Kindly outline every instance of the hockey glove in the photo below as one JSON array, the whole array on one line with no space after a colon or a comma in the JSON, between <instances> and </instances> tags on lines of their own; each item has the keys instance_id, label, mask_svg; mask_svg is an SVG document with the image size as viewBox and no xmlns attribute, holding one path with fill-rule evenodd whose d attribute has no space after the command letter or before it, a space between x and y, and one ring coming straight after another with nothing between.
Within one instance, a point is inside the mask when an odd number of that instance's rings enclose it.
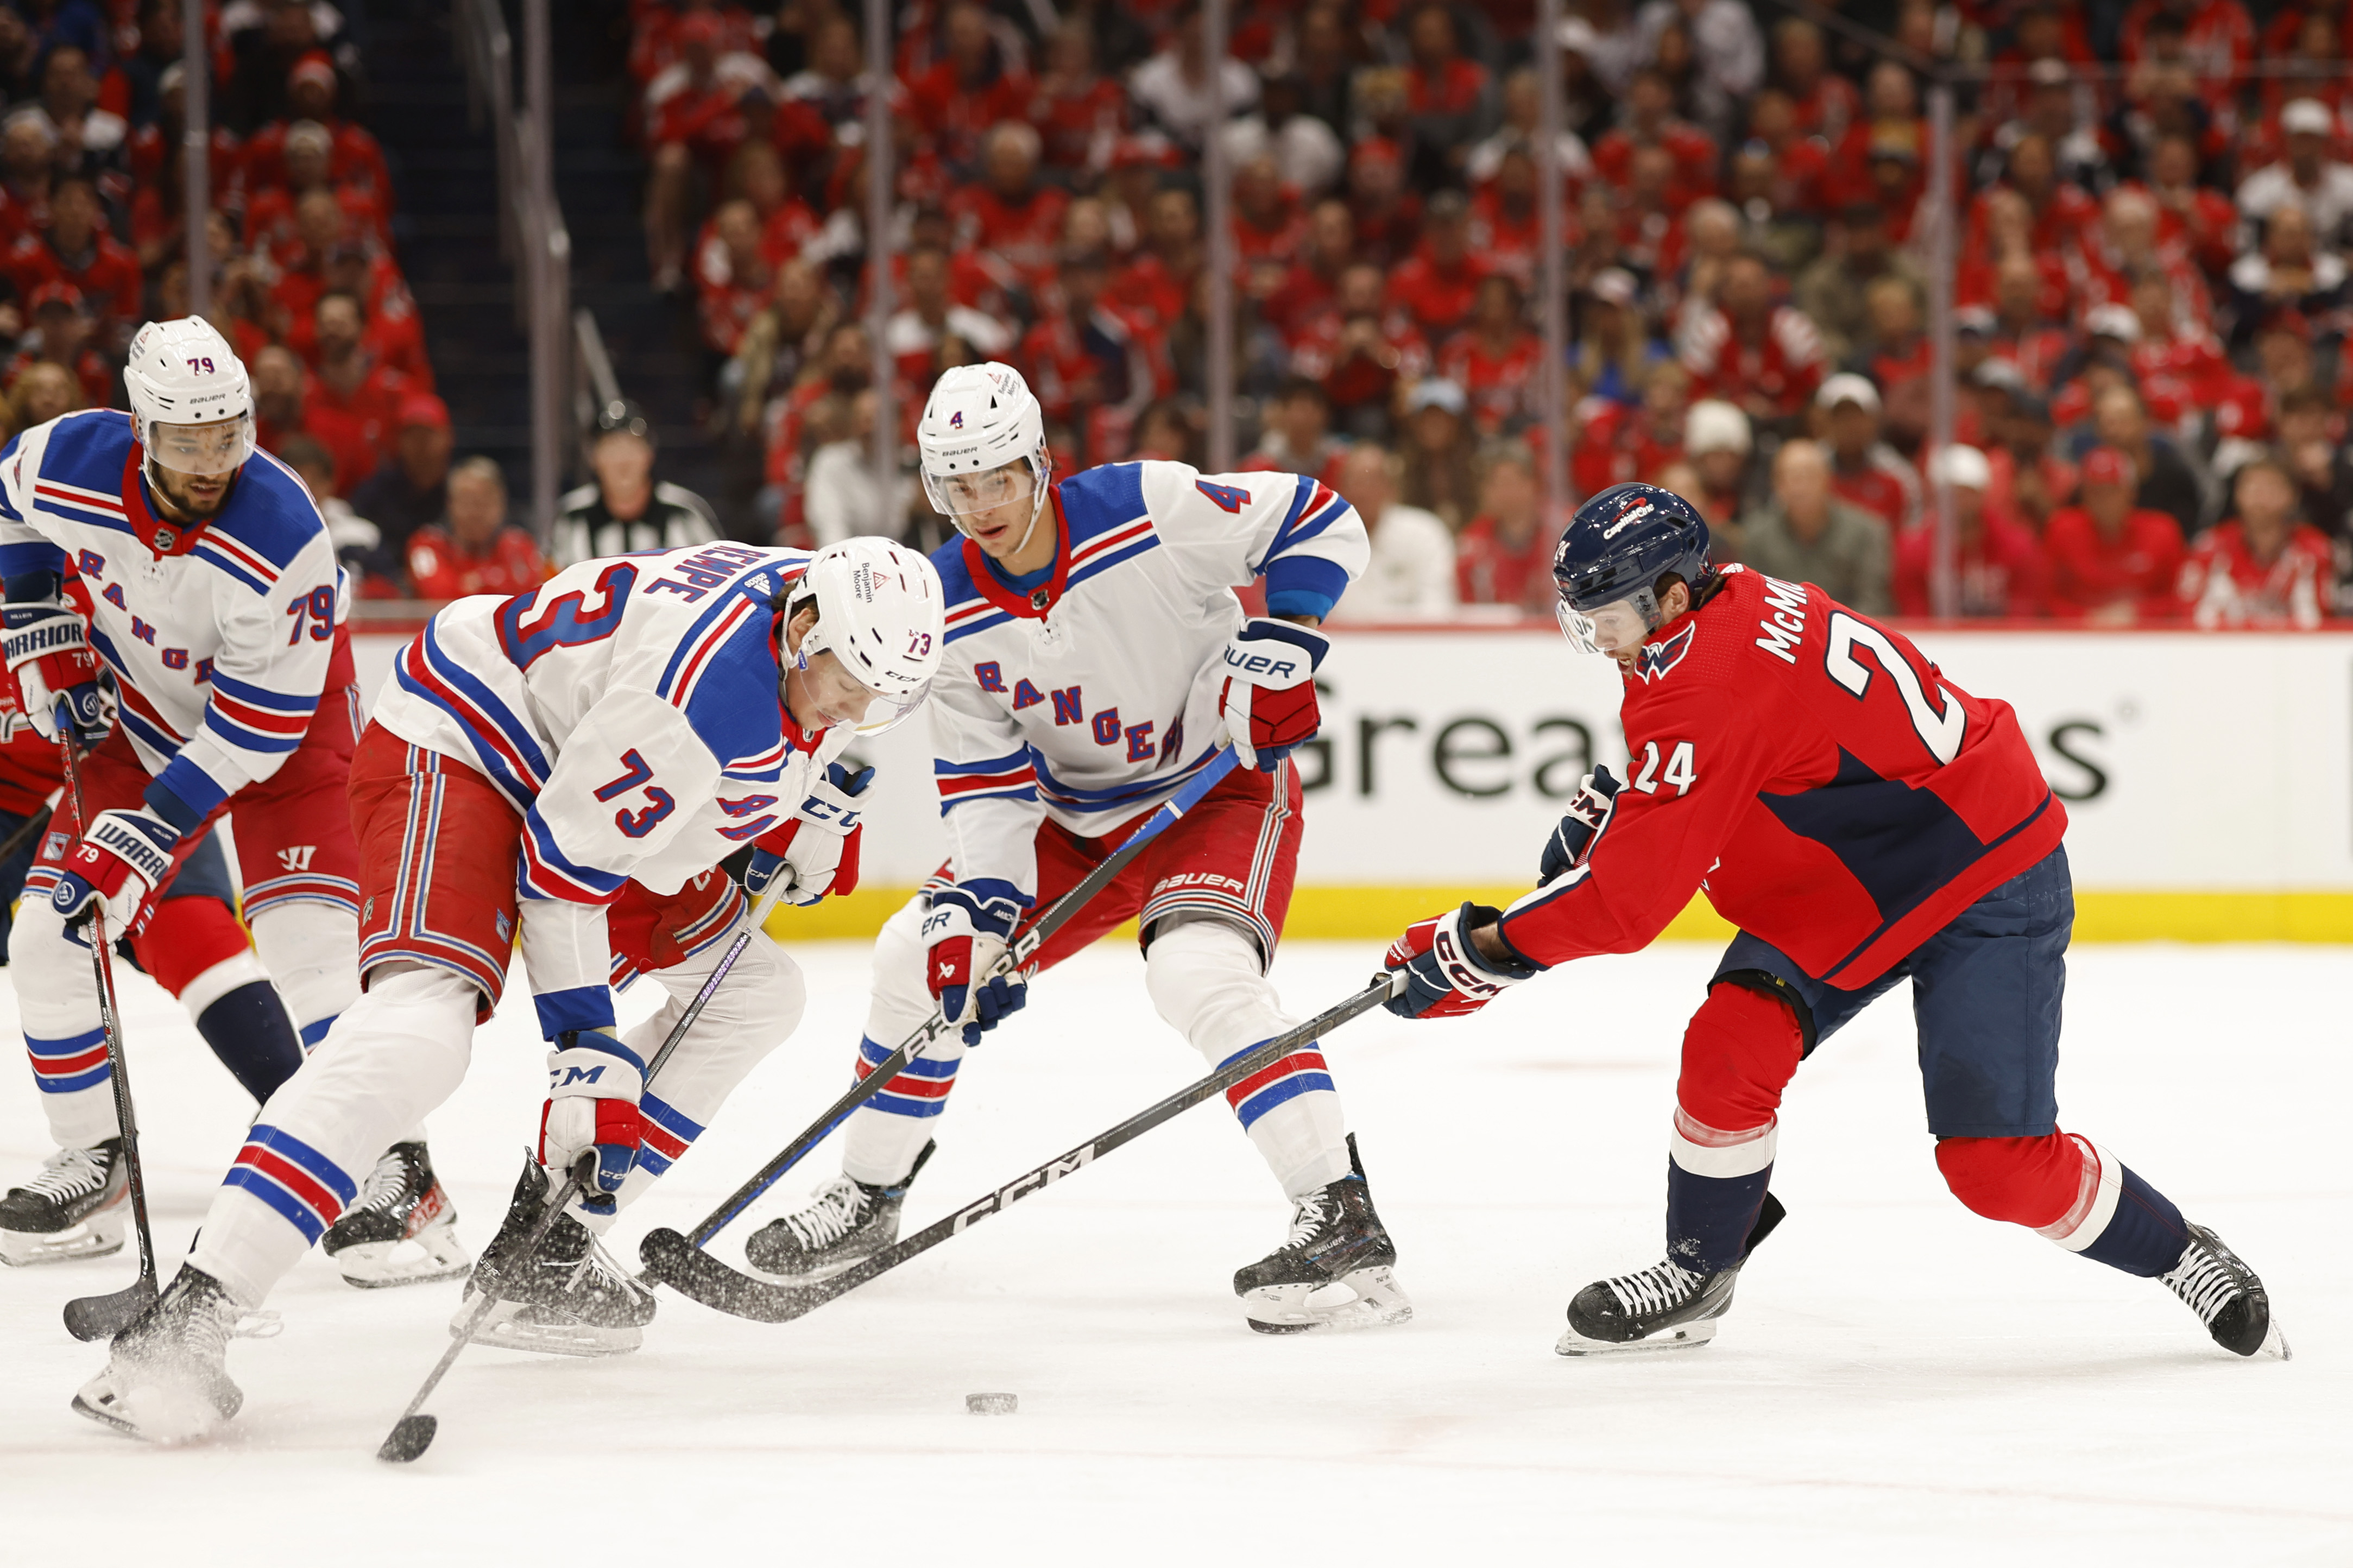
<instances>
[{"instance_id":1,"label":"hockey glove","mask_svg":"<svg viewBox=\"0 0 2353 1568\"><path fill-rule=\"evenodd\" d=\"M51 599L10 603L0 608L0 653L13 683L18 708L44 739L57 739L61 710L75 740L85 748L97 744L111 724L111 708L81 616L61 602Z\"/></svg>"},{"instance_id":2,"label":"hockey glove","mask_svg":"<svg viewBox=\"0 0 2353 1568\"><path fill-rule=\"evenodd\" d=\"M1568 801L1567 811L1547 842L1541 858L1539 885L1545 885L1585 861L1596 838L1608 820L1621 785L1605 766L1598 766L1581 781L1580 788Z\"/></svg>"},{"instance_id":3,"label":"hockey glove","mask_svg":"<svg viewBox=\"0 0 2353 1568\"><path fill-rule=\"evenodd\" d=\"M538 1156L542 1167L557 1174L572 1169L584 1153L594 1152L595 1173L584 1200L592 1210L610 1211L614 1197L636 1163L643 1131L638 1106L642 1091L642 1063L633 1052L608 1033L585 1030L559 1035L559 1047L549 1052L550 1089L543 1107Z\"/></svg>"},{"instance_id":4,"label":"hockey glove","mask_svg":"<svg viewBox=\"0 0 2353 1568\"><path fill-rule=\"evenodd\" d=\"M813 784L807 797L785 824L757 840L744 879L744 890L756 900L771 894L796 906L812 906L829 894L854 892L858 881L862 824L858 800L873 779L871 766L852 773L838 761L828 766L825 777Z\"/></svg>"},{"instance_id":5,"label":"hockey glove","mask_svg":"<svg viewBox=\"0 0 2353 1568\"><path fill-rule=\"evenodd\" d=\"M1511 956L1500 969L1480 954L1471 939L1471 931L1500 921L1500 910L1466 901L1459 910L1415 923L1389 946L1384 967L1407 971L1407 987L1383 1005L1399 1016L1421 1018L1454 1016L1477 1011L1504 990L1542 972L1540 967Z\"/></svg>"},{"instance_id":6,"label":"hockey glove","mask_svg":"<svg viewBox=\"0 0 2353 1568\"><path fill-rule=\"evenodd\" d=\"M923 929L927 946L926 980L945 1021L960 1026L966 1047L977 1045L983 1033L1026 1004L1026 976L1016 971L990 973L1008 947L1015 921L1025 904L1007 883L982 888L955 887L935 893ZM1007 897L982 896L1001 888Z\"/></svg>"},{"instance_id":7,"label":"hockey glove","mask_svg":"<svg viewBox=\"0 0 2353 1568\"><path fill-rule=\"evenodd\" d=\"M1313 674L1329 649L1329 640L1315 630L1283 621L1261 617L1250 619L1225 648L1219 704L1230 743L1244 766L1269 773L1292 749L1315 737L1322 724Z\"/></svg>"},{"instance_id":8,"label":"hockey glove","mask_svg":"<svg viewBox=\"0 0 2353 1568\"><path fill-rule=\"evenodd\" d=\"M51 898L54 908L71 924L85 917L93 904L100 904L112 935L135 934L137 919L151 892L169 878L180 832L152 809L111 810L96 815L86 832L68 851Z\"/></svg>"}]
</instances>

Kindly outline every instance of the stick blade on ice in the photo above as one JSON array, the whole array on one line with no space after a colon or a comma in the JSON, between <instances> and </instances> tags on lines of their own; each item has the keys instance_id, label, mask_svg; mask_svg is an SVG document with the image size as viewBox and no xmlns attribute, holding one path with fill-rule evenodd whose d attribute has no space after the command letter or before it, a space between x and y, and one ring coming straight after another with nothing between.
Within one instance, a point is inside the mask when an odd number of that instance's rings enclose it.
<instances>
[{"instance_id":1,"label":"stick blade on ice","mask_svg":"<svg viewBox=\"0 0 2353 1568\"><path fill-rule=\"evenodd\" d=\"M672 1229L657 1228L641 1241L640 1261L652 1279L713 1310L753 1321L776 1322L792 1321L830 1298L826 1292L795 1290L752 1281L691 1244L688 1237Z\"/></svg>"},{"instance_id":2,"label":"stick blade on ice","mask_svg":"<svg viewBox=\"0 0 2353 1568\"><path fill-rule=\"evenodd\" d=\"M143 1276L125 1289L105 1295L79 1298L69 1300L63 1310L63 1321L68 1331L77 1341L89 1342L114 1336L158 1299L154 1279Z\"/></svg>"},{"instance_id":3,"label":"stick blade on ice","mask_svg":"<svg viewBox=\"0 0 2353 1568\"><path fill-rule=\"evenodd\" d=\"M376 1458L381 1461L391 1464L405 1464L414 1461L425 1452L433 1441L438 1430L438 1417L428 1414L416 1414L400 1418L377 1451Z\"/></svg>"}]
</instances>

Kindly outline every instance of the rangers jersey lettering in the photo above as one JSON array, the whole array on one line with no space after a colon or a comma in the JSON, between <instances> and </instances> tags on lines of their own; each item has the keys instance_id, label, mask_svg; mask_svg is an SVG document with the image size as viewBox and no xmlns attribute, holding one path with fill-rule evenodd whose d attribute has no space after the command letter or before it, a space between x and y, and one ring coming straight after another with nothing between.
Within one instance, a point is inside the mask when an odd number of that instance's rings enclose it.
<instances>
[{"instance_id":1,"label":"rangers jersey lettering","mask_svg":"<svg viewBox=\"0 0 2353 1568\"><path fill-rule=\"evenodd\" d=\"M200 818L248 784L269 777L301 742L318 703L349 595L320 513L301 479L275 459L259 451L242 470L219 514L198 529L182 530L155 514L141 471L142 457L127 414L99 410L69 414L23 432L0 450L0 579L37 571L79 574L90 597L90 643L117 678L121 726L158 785Z\"/></svg>"},{"instance_id":2,"label":"rangers jersey lettering","mask_svg":"<svg viewBox=\"0 0 2353 1568\"><path fill-rule=\"evenodd\" d=\"M1083 836L1099 836L1160 805L1223 743L1217 702L1222 650L1246 617L1232 591L1264 572L1271 614L1324 616L1368 562L1367 532L1352 506L1314 478L1272 473L1205 476L1181 462L1148 461L1095 468L1052 486L1047 517L1060 536L1054 564L1038 584L1010 584L969 541L955 540L932 555L946 589L945 655L930 709L937 781L959 884L1000 883L1004 892L1026 903L1036 888L1034 837L1041 816Z\"/></svg>"}]
</instances>

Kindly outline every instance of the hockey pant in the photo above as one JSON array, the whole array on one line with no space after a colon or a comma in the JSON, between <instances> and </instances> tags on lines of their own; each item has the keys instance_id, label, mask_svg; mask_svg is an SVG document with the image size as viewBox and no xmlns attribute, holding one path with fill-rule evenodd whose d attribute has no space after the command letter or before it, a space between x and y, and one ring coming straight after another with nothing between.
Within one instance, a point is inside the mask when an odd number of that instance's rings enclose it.
<instances>
[{"instance_id":1,"label":"hockey pant","mask_svg":"<svg viewBox=\"0 0 2353 1568\"><path fill-rule=\"evenodd\" d=\"M343 798L353 743L350 703L332 686L307 733L276 773L240 791L206 822L232 821L256 959L228 909L216 899L184 899L166 915L155 911L212 835L203 828L181 839L171 880L151 899L132 933L139 963L201 1019L227 999L224 1030L273 1034L271 981L305 1047L315 1044L357 994L356 850ZM75 830L71 804L61 798L30 873L10 936L10 956L28 1053L52 1136L63 1147L85 1147L115 1134L117 1122L85 927L69 931L48 900ZM120 726L79 763L88 812L139 807L151 777ZM280 1041L252 1050L256 1062L232 1065L248 1089L266 1095L290 1068Z\"/></svg>"},{"instance_id":2,"label":"hockey pant","mask_svg":"<svg viewBox=\"0 0 2353 1568\"><path fill-rule=\"evenodd\" d=\"M2112 1153L2056 1126L2055 1079L2066 949L2074 909L2063 848L1988 894L1867 988L1845 992L1810 978L1777 949L1746 931L1735 939L1685 1036L1668 1169L1667 1256L1694 1271L1714 1272L1740 1263L1772 1173L1781 1094L1803 1058L1900 979L1911 979L1920 1062L1937 1164L1954 1194L1978 1215L2030 1227L2063 1247L2135 1275L2159 1275L2176 1265L2189 1238L2179 1209Z\"/></svg>"},{"instance_id":3,"label":"hockey pant","mask_svg":"<svg viewBox=\"0 0 2353 1568\"><path fill-rule=\"evenodd\" d=\"M1296 771L1287 763L1270 773L1238 770L1143 851L1123 873L1039 952L1042 972L1131 918L1139 920L1145 943L1147 991L1157 1012L1216 1068L1296 1025L1282 1008L1265 971L1290 900L1301 829ZM1348 1174L1351 1167L1340 1100L1319 1048L1312 1043L1245 1080L1227 1095L1239 1121L1288 1196L1299 1198ZM843 1166L846 1174L870 1184L890 1184L904 1178L944 1110L967 1051L959 1035L944 1035L849 1119ZM929 900L921 894L887 921L875 946L873 991L856 1070L862 1079L934 1013L920 930ZM1037 832L1038 910L1046 909L1117 847L1120 834L1084 839L1048 821Z\"/></svg>"},{"instance_id":4,"label":"hockey pant","mask_svg":"<svg viewBox=\"0 0 2353 1568\"><path fill-rule=\"evenodd\" d=\"M210 1208L190 1263L218 1279L247 1306L255 1307L353 1199L376 1155L453 1093L467 1072L480 993L470 980L449 967L396 961L373 970L368 988L329 1038L265 1106ZM798 967L765 935L756 933L675 1053L646 1087L640 1103L648 1129L638 1163L617 1195L622 1207L640 1197L700 1134L737 1084L797 1026L806 1000ZM747 917L738 903L736 916L683 962L649 977L666 994L653 1016L622 1032L623 1042L647 1060L655 1055ZM596 1227L610 1219L582 1214Z\"/></svg>"}]
</instances>

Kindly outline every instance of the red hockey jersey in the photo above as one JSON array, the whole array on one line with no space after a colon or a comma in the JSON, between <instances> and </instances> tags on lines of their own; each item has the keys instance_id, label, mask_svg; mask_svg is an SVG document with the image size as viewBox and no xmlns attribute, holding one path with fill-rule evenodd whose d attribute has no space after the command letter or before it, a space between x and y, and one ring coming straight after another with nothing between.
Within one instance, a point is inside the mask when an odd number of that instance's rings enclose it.
<instances>
[{"instance_id":1,"label":"red hockey jersey","mask_svg":"<svg viewBox=\"0 0 2353 1568\"><path fill-rule=\"evenodd\" d=\"M1842 989L1866 986L1988 891L2049 855L2064 835L2066 812L2046 784L2011 708L1957 689L1905 637L1833 601L1820 589L1727 566L1722 585L1703 605L1654 633L1625 679L1621 718L1630 750L1629 777L1585 863L1512 905L1502 932L1519 952L1542 963L1647 946L1699 889L1724 917L1789 954L1808 973Z\"/></svg>"}]
</instances>

